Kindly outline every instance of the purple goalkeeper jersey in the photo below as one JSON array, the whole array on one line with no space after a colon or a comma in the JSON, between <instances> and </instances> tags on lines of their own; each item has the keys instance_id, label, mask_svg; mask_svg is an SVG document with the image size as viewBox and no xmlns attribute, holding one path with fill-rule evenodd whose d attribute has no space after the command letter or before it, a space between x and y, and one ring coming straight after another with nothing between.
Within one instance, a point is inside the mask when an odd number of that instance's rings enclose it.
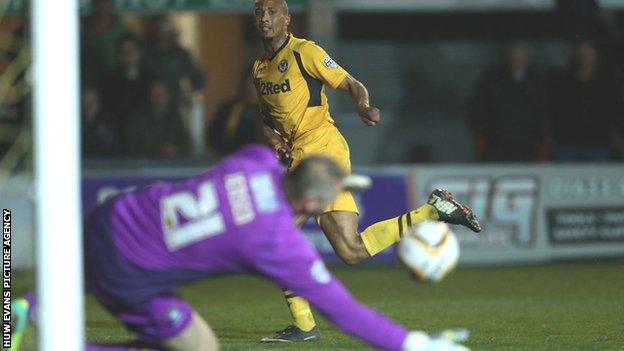
<instances>
[{"instance_id":1,"label":"purple goalkeeper jersey","mask_svg":"<svg viewBox=\"0 0 624 351\"><path fill-rule=\"evenodd\" d=\"M276 284L305 298L339 328L379 348L399 351L407 334L405 329L353 299L345 287L328 272L318 254L294 225L293 213L282 190L283 169L269 148L256 145L247 147L227 158L208 172L176 182L163 182L119 196L109 202L104 216L114 247L131 263L142 270L157 273L160 279L170 279L172 287L216 274L243 272L259 273L269 278Z\"/></svg>"}]
</instances>

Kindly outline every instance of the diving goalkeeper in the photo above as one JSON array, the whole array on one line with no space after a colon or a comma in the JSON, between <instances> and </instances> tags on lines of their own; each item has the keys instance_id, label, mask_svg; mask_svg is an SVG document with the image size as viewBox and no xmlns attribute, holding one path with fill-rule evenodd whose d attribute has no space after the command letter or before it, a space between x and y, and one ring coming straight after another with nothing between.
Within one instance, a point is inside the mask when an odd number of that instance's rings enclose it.
<instances>
[{"instance_id":1,"label":"diving goalkeeper","mask_svg":"<svg viewBox=\"0 0 624 351\"><path fill-rule=\"evenodd\" d=\"M175 288L198 280L228 273L257 273L266 277L282 288L291 290L305 298L340 329L379 349L390 350L425 350L454 351L467 349L446 337L431 337L422 332L409 331L389 319L357 302L344 287L325 267L318 254L294 225L293 215L313 215L319 213L343 190L345 175L342 169L329 159L319 156L305 159L294 169L285 175L272 150L264 146L249 146L225 159L210 171L178 182L162 182L112 198L93 210L85 221L85 267L88 289L103 306L129 330L139 336L139 344L132 347L88 344L87 351L127 351L138 347L154 350L193 351L218 350L219 343L211 327L187 302L172 292ZM24 322L31 318L37 305L36 298L31 294L16 301L12 307L19 323L13 341L16 350L24 330Z\"/></svg>"}]
</instances>

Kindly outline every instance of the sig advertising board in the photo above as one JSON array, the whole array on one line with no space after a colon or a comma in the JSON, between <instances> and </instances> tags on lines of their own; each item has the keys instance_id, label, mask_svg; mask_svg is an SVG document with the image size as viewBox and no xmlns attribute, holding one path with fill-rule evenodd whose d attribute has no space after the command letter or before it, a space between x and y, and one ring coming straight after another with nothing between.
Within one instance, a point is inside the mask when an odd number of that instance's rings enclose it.
<instances>
[{"instance_id":1,"label":"sig advertising board","mask_svg":"<svg viewBox=\"0 0 624 351\"><path fill-rule=\"evenodd\" d=\"M481 220L484 228L483 233L475 234L464 228L454 227L461 243L462 254L460 262L477 264L518 263L573 258L587 258L603 256L624 256L624 165L528 165L516 164L504 165L419 167L412 170L411 178L416 197L422 202L434 187L449 189L461 203L469 204Z\"/></svg>"}]
</instances>

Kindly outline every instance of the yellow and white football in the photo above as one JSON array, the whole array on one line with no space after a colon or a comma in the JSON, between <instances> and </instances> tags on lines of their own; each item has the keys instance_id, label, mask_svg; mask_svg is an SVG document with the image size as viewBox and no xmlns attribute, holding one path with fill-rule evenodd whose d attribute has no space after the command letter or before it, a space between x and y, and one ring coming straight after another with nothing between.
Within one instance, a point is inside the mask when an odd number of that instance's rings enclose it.
<instances>
[{"instance_id":1,"label":"yellow and white football","mask_svg":"<svg viewBox=\"0 0 624 351\"><path fill-rule=\"evenodd\" d=\"M410 228L399 243L397 252L400 261L412 274L417 280L434 282L438 282L445 278L456 266L459 260L460 248L457 237L446 223L429 221L430 222L424 222Z\"/></svg>"}]
</instances>

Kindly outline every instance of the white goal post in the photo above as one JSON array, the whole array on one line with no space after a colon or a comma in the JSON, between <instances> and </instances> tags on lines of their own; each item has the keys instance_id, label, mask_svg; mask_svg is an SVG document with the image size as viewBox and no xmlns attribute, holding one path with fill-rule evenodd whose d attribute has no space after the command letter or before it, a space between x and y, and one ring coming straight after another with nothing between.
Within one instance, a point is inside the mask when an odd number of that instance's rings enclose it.
<instances>
[{"instance_id":1,"label":"white goal post","mask_svg":"<svg viewBox=\"0 0 624 351\"><path fill-rule=\"evenodd\" d=\"M79 25L79 13L78 0L32 0L31 16L33 59L34 164L36 193L36 248L37 285L39 301L38 313L39 349L46 351L84 351L84 300L80 198L79 91L79 51L78 47Z\"/></svg>"}]
</instances>

